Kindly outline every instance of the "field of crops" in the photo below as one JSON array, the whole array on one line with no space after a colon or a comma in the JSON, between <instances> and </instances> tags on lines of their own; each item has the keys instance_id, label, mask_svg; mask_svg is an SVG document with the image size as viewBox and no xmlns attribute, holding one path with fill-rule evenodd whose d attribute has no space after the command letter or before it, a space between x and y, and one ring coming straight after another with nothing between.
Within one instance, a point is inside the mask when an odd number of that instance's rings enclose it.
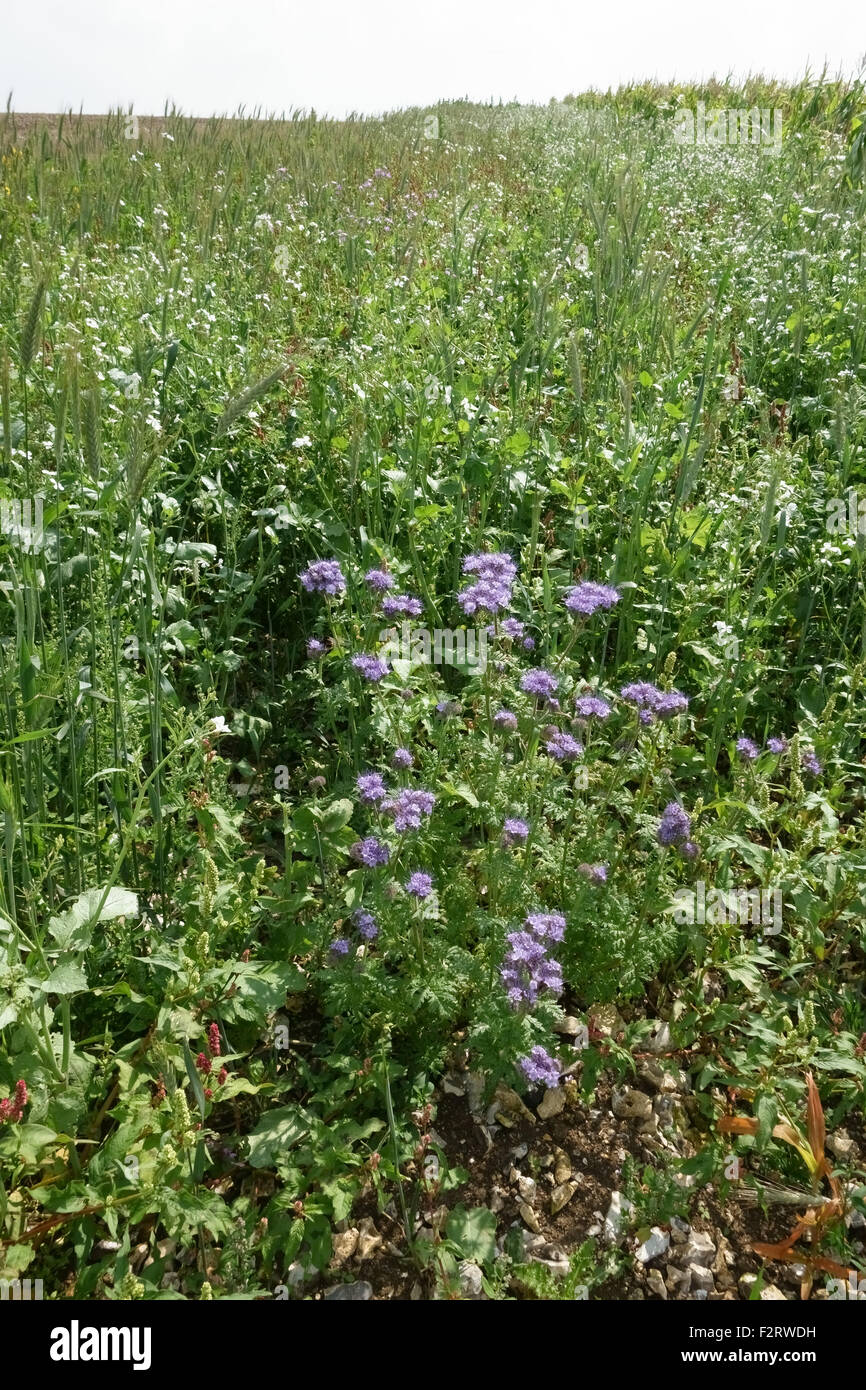
<instances>
[{"instance_id":1,"label":"field of crops","mask_svg":"<svg viewBox=\"0 0 866 1390\"><path fill-rule=\"evenodd\" d=\"M48 1299L818 1299L866 1278L866 729L866 223L866 95L857 83L754 84L744 89L645 86L538 107L452 103L375 120L0 117L0 1280L39 1280Z\"/></svg>"}]
</instances>

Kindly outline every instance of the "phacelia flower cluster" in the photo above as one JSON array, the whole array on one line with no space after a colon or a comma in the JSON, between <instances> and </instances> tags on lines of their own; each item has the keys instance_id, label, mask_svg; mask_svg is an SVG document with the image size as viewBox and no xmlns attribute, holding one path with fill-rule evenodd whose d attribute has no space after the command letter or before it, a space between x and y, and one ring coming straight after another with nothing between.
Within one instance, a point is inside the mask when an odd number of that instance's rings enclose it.
<instances>
[{"instance_id":1,"label":"phacelia flower cluster","mask_svg":"<svg viewBox=\"0 0 866 1390\"><path fill-rule=\"evenodd\" d=\"M362 803L369 806L376 806L385 800L388 794L382 775L374 770L360 774L356 779L356 786Z\"/></svg>"},{"instance_id":2,"label":"phacelia flower cluster","mask_svg":"<svg viewBox=\"0 0 866 1390\"><path fill-rule=\"evenodd\" d=\"M550 702L558 688L558 680L552 673L543 668L533 668L524 672L520 682L520 689L525 693L535 696L539 701Z\"/></svg>"},{"instance_id":3,"label":"phacelia flower cluster","mask_svg":"<svg viewBox=\"0 0 866 1390\"><path fill-rule=\"evenodd\" d=\"M386 596L382 601L382 610L386 617L405 616L412 616L416 617L421 615L423 608L421 601L416 597L407 594Z\"/></svg>"},{"instance_id":4,"label":"phacelia flower cluster","mask_svg":"<svg viewBox=\"0 0 866 1390\"><path fill-rule=\"evenodd\" d=\"M365 581L370 588L378 592L384 592L394 588L396 582L393 576L383 569L372 568L365 574Z\"/></svg>"},{"instance_id":5,"label":"phacelia flower cluster","mask_svg":"<svg viewBox=\"0 0 866 1390\"><path fill-rule=\"evenodd\" d=\"M425 900L433 891L433 880L430 874L420 871L415 871L410 876L405 885L405 889L408 894L420 900Z\"/></svg>"},{"instance_id":6,"label":"phacelia flower cluster","mask_svg":"<svg viewBox=\"0 0 866 1390\"><path fill-rule=\"evenodd\" d=\"M596 718L605 721L611 714L611 705L603 698L590 694L576 696L574 703L578 716L583 719Z\"/></svg>"},{"instance_id":7,"label":"phacelia flower cluster","mask_svg":"<svg viewBox=\"0 0 866 1390\"><path fill-rule=\"evenodd\" d=\"M387 675L389 669L387 661L374 655L368 654L357 654L351 658L352 667L359 672L364 679L372 683L377 682Z\"/></svg>"},{"instance_id":8,"label":"phacelia flower cluster","mask_svg":"<svg viewBox=\"0 0 866 1390\"><path fill-rule=\"evenodd\" d=\"M657 837L659 844L665 847L677 846L682 847L690 843L691 824L689 815L679 803L671 802L665 808L657 832Z\"/></svg>"},{"instance_id":9,"label":"phacelia flower cluster","mask_svg":"<svg viewBox=\"0 0 866 1390\"><path fill-rule=\"evenodd\" d=\"M546 739L545 748L548 754L557 761L564 762L572 760L582 755L584 750L583 745L568 733L556 730Z\"/></svg>"},{"instance_id":10,"label":"phacelia flower cluster","mask_svg":"<svg viewBox=\"0 0 866 1390\"><path fill-rule=\"evenodd\" d=\"M657 720L664 720L686 711L688 707L688 698L680 691L662 691L650 682L639 682L624 686L620 692L621 698L636 705L640 722L647 726Z\"/></svg>"},{"instance_id":11,"label":"phacelia flower cluster","mask_svg":"<svg viewBox=\"0 0 866 1390\"><path fill-rule=\"evenodd\" d=\"M384 802L381 809L394 816L394 824L397 831L401 832L420 829L424 818L430 818L435 802L435 796L427 790L406 788L398 793L396 797Z\"/></svg>"},{"instance_id":12,"label":"phacelia flower cluster","mask_svg":"<svg viewBox=\"0 0 866 1390\"><path fill-rule=\"evenodd\" d=\"M380 867L388 864L390 857L390 851L388 846L372 835L356 842L349 850L351 857L364 866L370 868Z\"/></svg>"},{"instance_id":13,"label":"phacelia flower cluster","mask_svg":"<svg viewBox=\"0 0 866 1390\"><path fill-rule=\"evenodd\" d=\"M532 1085L543 1085L550 1089L555 1089L560 1085L561 1069L557 1061L540 1045L535 1045L527 1057L518 1059L518 1065L526 1078Z\"/></svg>"},{"instance_id":14,"label":"phacelia flower cluster","mask_svg":"<svg viewBox=\"0 0 866 1390\"><path fill-rule=\"evenodd\" d=\"M500 973L509 1002L516 1008L523 1006L533 1007L543 992L555 997L563 991L561 964L549 955L551 943L562 941L565 928L565 918L559 913L531 913L524 919L523 929L507 934L508 948Z\"/></svg>"},{"instance_id":15,"label":"phacelia flower cluster","mask_svg":"<svg viewBox=\"0 0 866 1390\"><path fill-rule=\"evenodd\" d=\"M463 560L462 573L475 575L475 582L458 594L457 601L466 616L472 616L481 611L493 616L508 608L512 600L512 590L517 574L517 568L512 558L506 553L495 552L470 555Z\"/></svg>"},{"instance_id":16,"label":"phacelia flower cluster","mask_svg":"<svg viewBox=\"0 0 866 1390\"><path fill-rule=\"evenodd\" d=\"M569 590L565 598L565 607L573 613L582 616L591 616L599 610L608 611L619 601L621 596L618 590L613 587L590 581L584 581Z\"/></svg>"},{"instance_id":17,"label":"phacelia flower cluster","mask_svg":"<svg viewBox=\"0 0 866 1390\"><path fill-rule=\"evenodd\" d=\"M502 842L505 847L512 847L526 843L530 832L529 824L520 818L506 818L503 825Z\"/></svg>"},{"instance_id":18,"label":"phacelia flower cluster","mask_svg":"<svg viewBox=\"0 0 866 1390\"><path fill-rule=\"evenodd\" d=\"M334 560L312 561L305 570L301 572L300 579L303 586L308 592L317 592L333 596L346 590L346 582L338 562Z\"/></svg>"}]
</instances>

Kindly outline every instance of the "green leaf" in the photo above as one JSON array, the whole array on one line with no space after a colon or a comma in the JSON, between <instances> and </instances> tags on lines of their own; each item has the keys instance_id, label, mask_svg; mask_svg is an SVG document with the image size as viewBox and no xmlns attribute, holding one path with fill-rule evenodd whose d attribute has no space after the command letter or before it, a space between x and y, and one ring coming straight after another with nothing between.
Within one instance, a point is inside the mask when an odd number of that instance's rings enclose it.
<instances>
[{"instance_id":1,"label":"green leaf","mask_svg":"<svg viewBox=\"0 0 866 1390\"><path fill-rule=\"evenodd\" d=\"M491 1211L483 1207L477 1207L467 1211L464 1205L460 1204L453 1209L448 1218L446 1228L448 1237L460 1250L463 1256L473 1260L479 1264L492 1263L496 1255L496 1217Z\"/></svg>"},{"instance_id":2,"label":"green leaf","mask_svg":"<svg viewBox=\"0 0 866 1390\"><path fill-rule=\"evenodd\" d=\"M194 1061L188 1041L184 1038L183 1043L184 1060L187 1072L201 1117L203 1122L205 1116L205 1102L204 1089Z\"/></svg>"},{"instance_id":3,"label":"green leaf","mask_svg":"<svg viewBox=\"0 0 866 1390\"><path fill-rule=\"evenodd\" d=\"M70 995L85 991L88 989L87 979L82 967L73 956L58 963L42 986L46 992L61 995Z\"/></svg>"},{"instance_id":4,"label":"green leaf","mask_svg":"<svg viewBox=\"0 0 866 1390\"><path fill-rule=\"evenodd\" d=\"M302 1139L310 1130L310 1116L300 1107L294 1105L273 1109L262 1118L249 1135L248 1163L255 1168L274 1167L278 1158Z\"/></svg>"}]
</instances>

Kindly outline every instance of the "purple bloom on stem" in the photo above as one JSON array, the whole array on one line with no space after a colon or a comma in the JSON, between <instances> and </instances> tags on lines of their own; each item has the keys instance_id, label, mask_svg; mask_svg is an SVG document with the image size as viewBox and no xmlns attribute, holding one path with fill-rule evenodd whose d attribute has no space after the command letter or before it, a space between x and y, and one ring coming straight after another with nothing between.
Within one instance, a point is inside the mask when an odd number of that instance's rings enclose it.
<instances>
[{"instance_id":1,"label":"purple bloom on stem","mask_svg":"<svg viewBox=\"0 0 866 1390\"><path fill-rule=\"evenodd\" d=\"M414 760L412 753L404 747L399 747L393 751L391 759L391 766L396 769L400 770L404 770L413 766Z\"/></svg>"},{"instance_id":2,"label":"purple bloom on stem","mask_svg":"<svg viewBox=\"0 0 866 1390\"><path fill-rule=\"evenodd\" d=\"M737 752L743 761L752 762L758 758L760 751L754 741L746 737L740 737L736 743L736 748Z\"/></svg>"},{"instance_id":3,"label":"purple bloom on stem","mask_svg":"<svg viewBox=\"0 0 866 1390\"><path fill-rule=\"evenodd\" d=\"M565 600L565 606L570 612L589 617L599 610L610 610L620 599L621 595L615 588L590 581L584 581L568 591Z\"/></svg>"},{"instance_id":4,"label":"purple bloom on stem","mask_svg":"<svg viewBox=\"0 0 866 1390\"><path fill-rule=\"evenodd\" d=\"M512 732L517 729L518 723L516 715L512 712L506 709L501 709L494 714L493 723L494 727Z\"/></svg>"},{"instance_id":5,"label":"purple bloom on stem","mask_svg":"<svg viewBox=\"0 0 866 1390\"><path fill-rule=\"evenodd\" d=\"M382 610L385 616L391 617L399 615L420 616L422 612L422 603L418 598L408 595L397 595L393 596L386 596L382 601Z\"/></svg>"},{"instance_id":6,"label":"purple bloom on stem","mask_svg":"<svg viewBox=\"0 0 866 1390\"><path fill-rule=\"evenodd\" d=\"M688 698L680 691L663 692L650 682L637 682L623 687L620 692L622 698L636 705L640 722L646 725L652 723L654 718L664 719L683 712L688 708Z\"/></svg>"},{"instance_id":7,"label":"purple bloom on stem","mask_svg":"<svg viewBox=\"0 0 866 1390\"><path fill-rule=\"evenodd\" d=\"M437 703L435 708L438 716L443 719L447 719L452 716L459 714L463 708L458 701L442 700Z\"/></svg>"},{"instance_id":8,"label":"purple bloom on stem","mask_svg":"<svg viewBox=\"0 0 866 1390\"><path fill-rule=\"evenodd\" d=\"M393 576L386 571L374 568L368 571L365 576L365 582L373 589L380 592L389 590L394 587L396 582Z\"/></svg>"},{"instance_id":9,"label":"purple bloom on stem","mask_svg":"<svg viewBox=\"0 0 866 1390\"><path fill-rule=\"evenodd\" d=\"M525 926L537 936L543 939L557 941L562 941L564 936L566 921L565 917L560 913L532 913L527 915L525 919Z\"/></svg>"},{"instance_id":10,"label":"purple bloom on stem","mask_svg":"<svg viewBox=\"0 0 866 1390\"><path fill-rule=\"evenodd\" d=\"M802 756L802 767L804 771L813 776L820 776L823 771L823 766L813 751L807 751Z\"/></svg>"},{"instance_id":11,"label":"purple bloom on stem","mask_svg":"<svg viewBox=\"0 0 866 1390\"><path fill-rule=\"evenodd\" d=\"M458 594L457 601L467 616L474 616L480 609L494 616L511 604L512 589L517 573L516 567L511 557L504 553L481 553L465 557L462 568L464 574L474 574L477 581Z\"/></svg>"},{"instance_id":12,"label":"purple bloom on stem","mask_svg":"<svg viewBox=\"0 0 866 1390\"><path fill-rule=\"evenodd\" d=\"M522 622L515 618L506 618L502 624L500 630L500 635L515 640L523 636L524 630L524 626ZM495 635L495 626L488 629L490 635Z\"/></svg>"},{"instance_id":13,"label":"purple bloom on stem","mask_svg":"<svg viewBox=\"0 0 866 1390\"><path fill-rule=\"evenodd\" d=\"M528 636L523 639L522 645L525 650L530 651L535 650L535 640L530 636Z\"/></svg>"},{"instance_id":14,"label":"purple bloom on stem","mask_svg":"<svg viewBox=\"0 0 866 1390\"><path fill-rule=\"evenodd\" d=\"M352 657L351 661L352 665L362 676L366 680L370 682L379 682L388 672L389 668L386 660L369 654L360 654Z\"/></svg>"},{"instance_id":15,"label":"purple bloom on stem","mask_svg":"<svg viewBox=\"0 0 866 1390\"><path fill-rule=\"evenodd\" d=\"M578 871L582 874L592 883L597 885L606 883L608 876L608 866L603 863L590 864L588 863L583 863L578 866Z\"/></svg>"},{"instance_id":16,"label":"purple bloom on stem","mask_svg":"<svg viewBox=\"0 0 866 1390\"><path fill-rule=\"evenodd\" d=\"M361 937L369 941L375 940L379 933L379 929L375 917L367 911L358 908L353 912L352 916L355 927Z\"/></svg>"},{"instance_id":17,"label":"purple bloom on stem","mask_svg":"<svg viewBox=\"0 0 866 1390\"><path fill-rule=\"evenodd\" d=\"M681 691L674 690L667 692L661 692L655 706L655 714L658 719L666 719L686 711L688 707L688 699Z\"/></svg>"},{"instance_id":18,"label":"purple bloom on stem","mask_svg":"<svg viewBox=\"0 0 866 1390\"><path fill-rule=\"evenodd\" d=\"M307 641L306 648L306 655L311 659L320 657L325 653L326 649L325 645L318 639L312 637Z\"/></svg>"},{"instance_id":19,"label":"purple bloom on stem","mask_svg":"<svg viewBox=\"0 0 866 1390\"><path fill-rule=\"evenodd\" d=\"M504 822L502 840L504 846L509 847L524 843L529 836L530 828L527 822L517 818L506 818Z\"/></svg>"},{"instance_id":20,"label":"purple bloom on stem","mask_svg":"<svg viewBox=\"0 0 866 1390\"><path fill-rule=\"evenodd\" d=\"M688 840L681 848L681 852L687 859L694 859L698 857L699 853L699 847L695 842Z\"/></svg>"},{"instance_id":21,"label":"purple bloom on stem","mask_svg":"<svg viewBox=\"0 0 866 1390\"><path fill-rule=\"evenodd\" d=\"M542 1084L551 1089L558 1088L560 1081L561 1070L557 1061L541 1046L534 1046L529 1055L518 1060L518 1065L526 1078L531 1084Z\"/></svg>"},{"instance_id":22,"label":"purple bloom on stem","mask_svg":"<svg viewBox=\"0 0 866 1390\"><path fill-rule=\"evenodd\" d=\"M395 827L398 831L415 830L420 829L422 818L431 816L436 796L425 790L407 788L400 791L396 798L384 808L393 813L395 818Z\"/></svg>"},{"instance_id":23,"label":"purple bloom on stem","mask_svg":"<svg viewBox=\"0 0 866 1390\"><path fill-rule=\"evenodd\" d=\"M788 750L788 741L783 737L770 737L767 742L767 749L772 753L776 755L782 755Z\"/></svg>"},{"instance_id":24,"label":"purple bloom on stem","mask_svg":"<svg viewBox=\"0 0 866 1390\"><path fill-rule=\"evenodd\" d=\"M389 862L390 852L388 846L380 841L376 837L370 836L355 843L350 849L349 853L357 861L369 868L373 868L385 865Z\"/></svg>"},{"instance_id":25,"label":"purple bloom on stem","mask_svg":"<svg viewBox=\"0 0 866 1390\"><path fill-rule=\"evenodd\" d=\"M381 774L375 771L360 774L356 780L356 786L363 803L369 805L375 805L385 799L387 791Z\"/></svg>"},{"instance_id":26,"label":"purple bloom on stem","mask_svg":"<svg viewBox=\"0 0 866 1390\"><path fill-rule=\"evenodd\" d=\"M611 707L609 703L600 697L589 694L577 696L574 702L578 715L584 718L596 717L603 720L608 718L611 712Z\"/></svg>"},{"instance_id":27,"label":"purple bloom on stem","mask_svg":"<svg viewBox=\"0 0 866 1390\"><path fill-rule=\"evenodd\" d=\"M426 899L432 891L433 885L432 877L426 873L417 871L412 873L405 886L407 893L421 900Z\"/></svg>"},{"instance_id":28,"label":"purple bloom on stem","mask_svg":"<svg viewBox=\"0 0 866 1390\"><path fill-rule=\"evenodd\" d=\"M346 590L346 582L338 563L333 560L323 560L310 563L306 569L300 573L300 579L303 586L308 592L317 592L333 595Z\"/></svg>"},{"instance_id":29,"label":"purple bloom on stem","mask_svg":"<svg viewBox=\"0 0 866 1390\"><path fill-rule=\"evenodd\" d=\"M331 944L330 949L333 955L340 957L345 957L348 953L350 949L350 943L348 939L344 938L336 938Z\"/></svg>"},{"instance_id":30,"label":"purple bloom on stem","mask_svg":"<svg viewBox=\"0 0 866 1390\"><path fill-rule=\"evenodd\" d=\"M535 696L540 699L549 700L554 694L558 688L558 680L553 674L543 668L533 668L524 672L520 682L520 689L524 692Z\"/></svg>"},{"instance_id":31,"label":"purple bloom on stem","mask_svg":"<svg viewBox=\"0 0 866 1390\"><path fill-rule=\"evenodd\" d=\"M570 735L558 730L553 736L546 741L545 748L549 755L558 761L567 761L580 756L584 750L582 745Z\"/></svg>"},{"instance_id":32,"label":"purple bloom on stem","mask_svg":"<svg viewBox=\"0 0 866 1390\"><path fill-rule=\"evenodd\" d=\"M663 846L681 845L688 842L691 828L689 815L678 802L671 802L665 807L657 833L658 842Z\"/></svg>"}]
</instances>

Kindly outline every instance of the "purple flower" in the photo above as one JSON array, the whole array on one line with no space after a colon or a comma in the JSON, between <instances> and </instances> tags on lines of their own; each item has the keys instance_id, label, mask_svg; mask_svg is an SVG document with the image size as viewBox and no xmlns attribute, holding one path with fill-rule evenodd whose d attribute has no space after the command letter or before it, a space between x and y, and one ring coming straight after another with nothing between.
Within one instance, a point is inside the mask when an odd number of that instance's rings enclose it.
<instances>
[{"instance_id":1,"label":"purple flower","mask_svg":"<svg viewBox=\"0 0 866 1390\"><path fill-rule=\"evenodd\" d=\"M352 657L351 664L362 676L366 680L370 682L379 682L388 672L389 668L386 660L369 654L360 654Z\"/></svg>"},{"instance_id":2,"label":"purple flower","mask_svg":"<svg viewBox=\"0 0 866 1390\"><path fill-rule=\"evenodd\" d=\"M426 790L405 788L392 800L382 807L394 815L395 828L400 832L420 829L423 817L431 816L436 797Z\"/></svg>"},{"instance_id":3,"label":"purple flower","mask_svg":"<svg viewBox=\"0 0 866 1390\"><path fill-rule=\"evenodd\" d=\"M525 926L537 936L541 938L558 942L563 940L566 923L565 917L561 913L555 912L553 913L530 913L525 919Z\"/></svg>"},{"instance_id":4,"label":"purple flower","mask_svg":"<svg viewBox=\"0 0 866 1390\"><path fill-rule=\"evenodd\" d=\"M373 589L380 592L392 589L395 585L395 580L393 576L386 571L374 568L368 571L365 576L365 582Z\"/></svg>"},{"instance_id":5,"label":"purple flower","mask_svg":"<svg viewBox=\"0 0 866 1390\"><path fill-rule=\"evenodd\" d=\"M526 1078L531 1084L542 1084L551 1089L558 1088L560 1081L561 1070L557 1061L541 1046L534 1046L529 1055L518 1060L518 1065Z\"/></svg>"},{"instance_id":6,"label":"purple flower","mask_svg":"<svg viewBox=\"0 0 866 1390\"><path fill-rule=\"evenodd\" d=\"M497 711L493 717L493 723L494 727L512 732L517 729L518 723L516 715L512 712L504 708Z\"/></svg>"},{"instance_id":7,"label":"purple flower","mask_svg":"<svg viewBox=\"0 0 866 1390\"><path fill-rule=\"evenodd\" d=\"M699 853L699 846L694 842L690 840L681 846L681 854L689 859L694 859L698 857Z\"/></svg>"},{"instance_id":8,"label":"purple flower","mask_svg":"<svg viewBox=\"0 0 866 1390\"><path fill-rule=\"evenodd\" d=\"M481 553L465 557L462 568L464 574L476 575L476 581L458 594L457 601L467 616L473 616L480 610L494 616L507 607L511 603L513 585L517 574L516 567L511 557L504 553Z\"/></svg>"},{"instance_id":9,"label":"purple flower","mask_svg":"<svg viewBox=\"0 0 866 1390\"><path fill-rule=\"evenodd\" d=\"M665 719L685 711L688 707L688 698L680 691L663 692L650 682L638 682L623 687L620 692L622 698L636 705L640 722L644 724L651 724L654 718Z\"/></svg>"},{"instance_id":10,"label":"purple flower","mask_svg":"<svg viewBox=\"0 0 866 1390\"><path fill-rule=\"evenodd\" d=\"M772 753L776 755L782 755L788 750L788 741L783 737L770 737L767 742L767 749Z\"/></svg>"},{"instance_id":11,"label":"purple flower","mask_svg":"<svg viewBox=\"0 0 866 1390\"><path fill-rule=\"evenodd\" d=\"M506 818L504 822L502 840L504 846L509 847L525 843L529 835L530 827L525 821L517 818Z\"/></svg>"},{"instance_id":12,"label":"purple flower","mask_svg":"<svg viewBox=\"0 0 866 1390\"><path fill-rule=\"evenodd\" d=\"M570 735L560 731L558 731L546 741L545 746L547 753L557 761L567 761L580 756L584 750L582 745Z\"/></svg>"},{"instance_id":13,"label":"purple flower","mask_svg":"<svg viewBox=\"0 0 866 1390\"><path fill-rule=\"evenodd\" d=\"M813 751L807 751L802 756L802 767L804 771L813 776L820 776L823 771L823 766Z\"/></svg>"},{"instance_id":14,"label":"purple flower","mask_svg":"<svg viewBox=\"0 0 866 1390\"><path fill-rule=\"evenodd\" d=\"M350 943L348 939L344 938L337 938L331 942L330 950L332 954L337 957L345 957L348 953L350 949Z\"/></svg>"},{"instance_id":15,"label":"purple flower","mask_svg":"<svg viewBox=\"0 0 866 1390\"><path fill-rule=\"evenodd\" d=\"M535 695L538 699L549 700L554 694L558 687L558 679L544 668L533 668L524 672L520 682L520 688L523 692Z\"/></svg>"},{"instance_id":16,"label":"purple flower","mask_svg":"<svg viewBox=\"0 0 866 1390\"><path fill-rule=\"evenodd\" d=\"M412 753L404 747L399 747L393 751L391 759L391 765L394 769L403 770L407 769L413 766L414 760Z\"/></svg>"},{"instance_id":17,"label":"purple flower","mask_svg":"<svg viewBox=\"0 0 866 1390\"><path fill-rule=\"evenodd\" d=\"M371 835L355 843L350 849L349 853L358 862L369 868L373 868L385 865L389 862L390 852L388 846Z\"/></svg>"},{"instance_id":18,"label":"purple flower","mask_svg":"<svg viewBox=\"0 0 866 1390\"><path fill-rule=\"evenodd\" d=\"M395 596L386 596L382 601L382 610L386 617L392 617L400 615L415 616L420 616L422 612L422 603L418 598L408 595L397 595Z\"/></svg>"},{"instance_id":19,"label":"purple flower","mask_svg":"<svg viewBox=\"0 0 866 1390\"><path fill-rule=\"evenodd\" d=\"M657 833L658 842L663 846L681 845L689 840L691 826L689 816L681 805L676 802L671 802L665 807Z\"/></svg>"},{"instance_id":20,"label":"purple flower","mask_svg":"<svg viewBox=\"0 0 866 1390\"><path fill-rule=\"evenodd\" d=\"M437 715L442 719L446 719L462 712L462 706L458 701L445 700L437 702L435 709Z\"/></svg>"},{"instance_id":21,"label":"purple flower","mask_svg":"<svg viewBox=\"0 0 866 1390\"><path fill-rule=\"evenodd\" d=\"M532 651L535 649L535 640L530 636L528 636L523 639L522 645L525 650Z\"/></svg>"},{"instance_id":22,"label":"purple flower","mask_svg":"<svg viewBox=\"0 0 866 1390\"><path fill-rule=\"evenodd\" d=\"M611 705L602 698L589 694L577 696L574 702L578 715L583 718L589 718L594 717L603 720L607 719L611 712Z\"/></svg>"},{"instance_id":23,"label":"purple flower","mask_svg":"<svg viewBox=\"0 0 866 1390\"><path fill-rule=\"evenodd\" d=\"M590 616L600 610L610 610L620 599L621 595L615 588L589 581L584 581L569 590L565 599L565 607L574 613L584 616Z\"/></svg>"},{"instance_id":24,"label":"purple flower","mask_svg":"<svg viewBox=\"0 0 866 1390\"><path fill-rule=\"evenodd\" d=\"M359 775L356 780L356 786L363 803L367 805L376 805L386 797L387 791L381 773L371 771Z\"/></svg>"},{"instance_id":25,"label":"purple flower","mask_svg":"<svg viewBox=\"0 0 866 1390\"><path fill-rule=\"evenodd\" d=\"M346 590L346 582L338 563L333 560L322 560L309 563L307 569L300 573L301 583L308 592L317 592L333 595Z\"/></svg>"},{"instance_id":26,"label":"purple flower","mask_svg":"<svg viewBox=\"0 0 866 1390\"><path fill-rule=\"evenodd\" d=\"M515 618L506 618L502 624L500 630L500 635L515 640L523 636L524 630L524 626L522 622ZM492 626L488 629L489 635L494 635L496 629Z\"/></svg>"},{"instance_id":27,"label":"purple flower","mask_svg":"<svg viewBox=\"0 0 866 1390\"><path fill-rule=\"evenodd\" d=\"M412 873L405 886L406 892L420 900L426 899L432 891L433 885L432 877L426 873L417 871Z\"/></svg>"},{"instance_id":28,"label":"purple flower","mask_svg":"<svg viewBox=\"0 0 866 1390\"><path fill-rule=\"evenodd\" d=\"M325 653L326 649L325 645L318 639L312 637L307 641L306 648L306 655L311 659L320 657Z\"/></svg>"},{"instance_id":29,"label":"purple flower","mask_svg":"<svg viewBox=\"0 0 866 1390\"><path fill-rule=\"evenodd\" d=\"M752 762L758 758L760 751L755 743L750 739L746 737L740 737L736 743L736 748L737 752L743 761Z\"/></svg>"},{"instance_id":30,"label":"purple flower","mask_svg":"<svg viewBox=\"0 0 866 1390\"><path fill-rule=\"evenodd\" d=\"M360 936L366 940L371 941L376 939L379 933L378 925L373 914L359 908L354 910L352 917L354 925Z\"/></svg>"},{"instance_id":31,"label":"purple flower","mask_svg":"<svg viewBox=\"0 0 866 1390\"><path fill-rule=\"evenodd\" d=\"M608 873L608 866L603 863L590 864L588 863L583 863L578 866L578 871L582 874L592 883L596 885L607 883Z\"/></svg>"}]
</instances>

